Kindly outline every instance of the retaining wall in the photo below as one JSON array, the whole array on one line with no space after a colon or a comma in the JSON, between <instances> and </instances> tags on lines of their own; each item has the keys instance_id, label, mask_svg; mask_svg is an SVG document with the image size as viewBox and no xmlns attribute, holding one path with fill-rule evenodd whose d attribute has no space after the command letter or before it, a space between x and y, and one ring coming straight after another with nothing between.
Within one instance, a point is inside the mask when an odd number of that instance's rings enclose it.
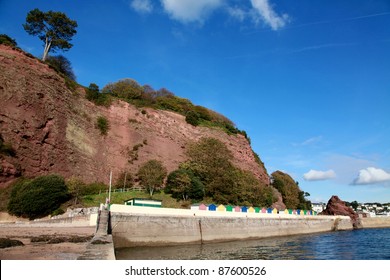
<instances>
[{"instance_id":1,"label":"retaining wall","mask_svg":"<svg viewBox=\"0 0 390 280\"><path fill-rule=\"evenodd\" d=\"M139 207L135 206L111 205L111 225L115 248L142 246L154 246L180 244L187 243L198 244L210 242L226 241L246 239L252 239L275 236L280 236L321 232L336 230L348 230L353 228L349 217L341 216L303 216L280 214L250 213L239 213L213 212L197 210Z\"/></svg>"},{"instance_id":2,"label":"retaining wall","mask_svg":"<svg viewBox=\"0 0 390 280\"><path fill-rule=\"evenodd\" d=\"M388 216L384 217L377 217L361 218L361 223L364 229L365 228L375 228L390 227L390 217Z\"/></svg>"}]
</instances>

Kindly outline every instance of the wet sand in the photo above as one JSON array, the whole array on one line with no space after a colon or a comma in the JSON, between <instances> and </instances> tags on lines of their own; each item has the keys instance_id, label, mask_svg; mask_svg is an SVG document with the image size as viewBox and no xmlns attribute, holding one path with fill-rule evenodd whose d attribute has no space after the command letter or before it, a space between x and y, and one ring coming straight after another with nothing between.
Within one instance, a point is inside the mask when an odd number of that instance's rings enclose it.
<instances>
[{"instance_id":1,"label":"wet sand","mask_svg":"<svg viewBox=\"0 0 390 280\"><path fill-rule=\"evenodd\" d=\"M13 239L23 241L24 246L9 247L0 249L0 259L3 260L75 260L85 252L89 241L79 243L65 242L54 244L49 244L43 241L39 242L31 242L31 238L44 236L55 237L64 237L68 238L73 237L92 237L95 232L96 228L95 226L73 226L69 225L61 226L48 226L25 224L27 225L10 223L6 224L0 224L0 237Z\"/></svg>"}]
</instances>

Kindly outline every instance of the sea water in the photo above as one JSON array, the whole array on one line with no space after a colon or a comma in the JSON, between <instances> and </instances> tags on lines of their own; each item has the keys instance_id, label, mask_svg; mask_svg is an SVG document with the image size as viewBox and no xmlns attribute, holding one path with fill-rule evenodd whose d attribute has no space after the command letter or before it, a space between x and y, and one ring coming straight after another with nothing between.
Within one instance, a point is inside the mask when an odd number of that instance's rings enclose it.
<instances>
[{"instance_id":1,"label":"sea water","mask_svg":"<svg viewBox=\"0 0 390 280\"><path fill-rule=\"evenodd\" d=\"M379 229L364 229L323 233L281 237L267 238L262 239L195 245L187 245L160 247L148 247L126 248L116 250L116 258L120 260L204 260L254 260L258 259L267 260L376 260L390 260L390 228L381 228Z\"/></svg>"}]
</instances>

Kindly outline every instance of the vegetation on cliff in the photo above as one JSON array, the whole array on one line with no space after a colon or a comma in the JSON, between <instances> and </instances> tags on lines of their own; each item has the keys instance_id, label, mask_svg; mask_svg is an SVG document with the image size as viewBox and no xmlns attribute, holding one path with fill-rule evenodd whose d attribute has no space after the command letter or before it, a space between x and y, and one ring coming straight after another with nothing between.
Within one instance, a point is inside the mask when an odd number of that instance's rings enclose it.
<instances>
[{"instance_id":1,"label":"vegetation on cliff","mask_svg":"<svg viewBox=\"0 0 390 280\"><path fill-rule=\"evenodd\" d=\"M1 135L0 133L0 160L2 156L9 156L14 157L16 155L16 151L15 150L10 143L5 143Z\"/></svg>"},{"instance_id":2,"label":"vegetation on cliff","mask_svg":"<svg viewBox=\"0 0 390 280\"><path fill-rule=\"evenodd\" d=\"M311 202L305 198L310 195L300 190L297 182L294 181L291 176L287 174L280 171L276 171L272 173L273 185L282 195L283 201L288 209L300 209L307 210L311 209Z\"/></svg>"},{"instance_id":3,"label":"vegetation on cliff","mask_svg":"<svg viewBox=\"0 0 390 280\"><path fill-rule=\"evenodd\" d=\"M214 138L203 138L192 144L187 150L187 155L189 160L181 164L179 169L172 172L167 183L166 192L171 193L177 197L181 197L188 199L200 200L203 196L209 198L216 203L227 204L269 206L275 201L272 190L269 186L261 185L260 181L249 172L240 169L233 165L232 160L232 155L224 143Z\"/></svg>"},{"instance_id":4,"label":"vegetation on cliff","mask_svg":"<svg viewBox=\"0 0 390 280\"><path fill-rule=\"evenodd\" d=\"M46 176L41 176L34 179L20 179L13 187L8 205L8 211L12 214L33 219L45 216L51 213L60 207L61 204L70 198L69 192L64 180L61 176L55 175L50 175Z\"/></svg>"},{"instance_id":5,"label":"vegetation on cliff","mask_svg":"<svg viewBox=\"0 0 390 280\"><path fill-rule=\"evenodd\" d=\"M118 98L138 107L148 107L156 109L172 111L180 114L186 116L186 122L194 126L199 126L216 127L222 129L227 133L231 134L235 134L239 133L245 136L249 140L245 131L242 131L236 128L233 122L226 117L216 112L201 106L195 105L189 100L184 98L179 97L170 91L164 88L157 90L153 89L150 85L139 85L138 82L133 79L123 79L116 82L107 84L100 92L94 85L94 94L91 94L91 85L89 88L87 98L95 103L104 105L111 97Z\"/></svg>"},{"instance_id":6,"label":"vegetation on cliff","mask_svg":"<svg viewBox=\"0 0 390 280\"><path fill-rule=\"evenodd\" d=\"M13 47L17 47L17 43L14 39L9 36L5 34L0 34L0 44L8 45L9 46Z\"/></svg>"}]
</instances>

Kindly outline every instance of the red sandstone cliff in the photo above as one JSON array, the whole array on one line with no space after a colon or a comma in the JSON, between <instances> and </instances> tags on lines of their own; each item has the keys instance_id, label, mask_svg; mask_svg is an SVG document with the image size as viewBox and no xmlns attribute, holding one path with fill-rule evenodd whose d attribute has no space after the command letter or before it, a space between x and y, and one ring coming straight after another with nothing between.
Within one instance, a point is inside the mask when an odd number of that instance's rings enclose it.
<instances>
[{"instance_id":1,"label":"red sandstone cliff","mask_svg":"<svg viewBox=\"0 0 390 280\"><path fill-rule=\"evenodd\" d=\"M341 200L338 196L332 196L329 200L327 204L326 209L319 214L322 215L338 215L349 216L351 219L354 228L360 228L361 226L361 222L360 222L358 214L351 208L345 205L345 202Z\"/></svg>"},{"instance_id":2,"label":"red sandstone cliff","mask_svg":"<svg viewBox=\"0 0 390 280\"><path fill-rule=\"evenodd\" d=\"M223 131L202 127L195 127L185 122L184 116L174 113L146 108L146 114L141 113L140 109L121 101L116 101L108 108L96 106L84 98L84 89L69 90L61 76L40 61L12 48L0 45L0 135L6 143L10 143L16 151L16 157L0 156L0 187L4 187L20 174L28 177L52 173L60 174L67 178L73 176L79 177L86 182L98 181L108 183L109 171L113 171L114 181L121 171L128 170L135 173L141 164L151 159L161 160L169 171L176 169L179 163L185 160L184 150L188 144L203 137L214 137L224 142L234 155L234 163L240 168L251 171L263 182L268 183L268 175L265 169L257 164L248 141L241 135L228 135ZM106 136L102 136L95 126L96 118L103 115L109 120L110 128ZM143 144L134 155L130 152L138 144ZM135 158L137 154L137 159L130 163Z\"/></svg>"}]
</instances>

